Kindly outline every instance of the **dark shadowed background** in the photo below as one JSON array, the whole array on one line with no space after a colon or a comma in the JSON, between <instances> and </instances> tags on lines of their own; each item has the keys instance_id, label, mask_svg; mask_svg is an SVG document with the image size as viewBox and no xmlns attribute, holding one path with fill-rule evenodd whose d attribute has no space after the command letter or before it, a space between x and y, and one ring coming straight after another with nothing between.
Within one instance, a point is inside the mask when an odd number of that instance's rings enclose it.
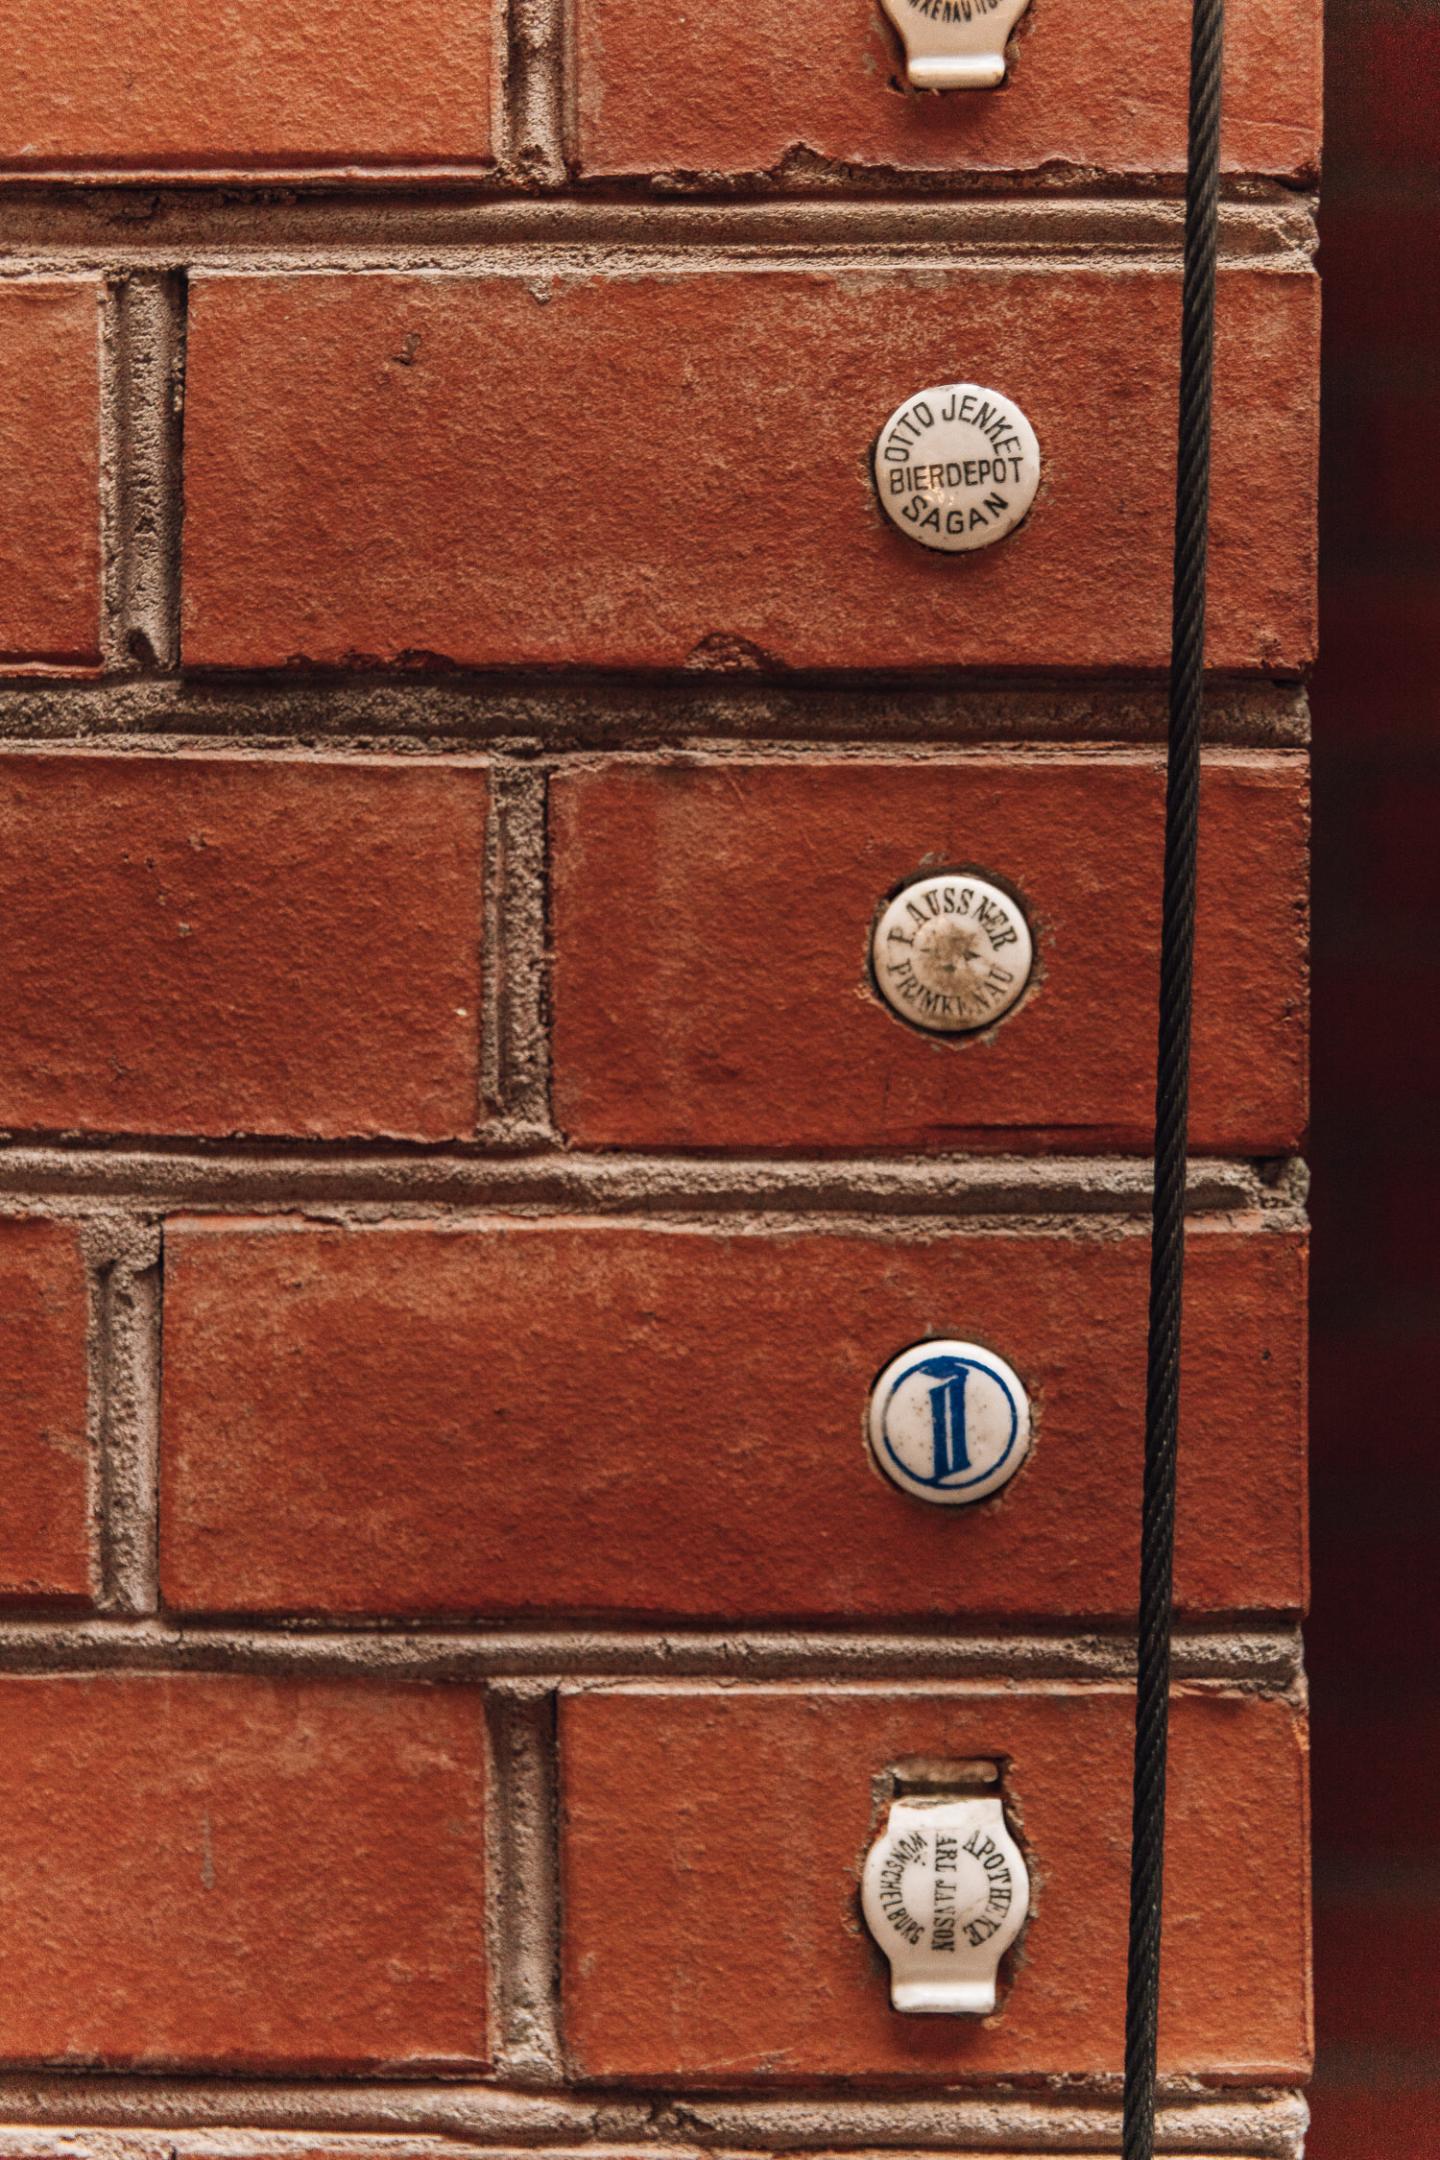
<instances>
[{"instance_id":1,"label":"dark shadowed background","mask_svg":"<svg viewBox=\"0 0 1440 2160\"><path fill-rule=\"evenodd\" d=\"M1326 296L1322 510L1322 661L1316 681L1316 920L1314 1432L1314 1611L1308 1636L1314 1705L1319 2068L1309 2160L1431 2160L1440 2150L1440 1344L1434 1316L1440 1271L1440 428L1440 0L1329 0L1326 162L1321 224Z\"/></svg>"}]
</instances>

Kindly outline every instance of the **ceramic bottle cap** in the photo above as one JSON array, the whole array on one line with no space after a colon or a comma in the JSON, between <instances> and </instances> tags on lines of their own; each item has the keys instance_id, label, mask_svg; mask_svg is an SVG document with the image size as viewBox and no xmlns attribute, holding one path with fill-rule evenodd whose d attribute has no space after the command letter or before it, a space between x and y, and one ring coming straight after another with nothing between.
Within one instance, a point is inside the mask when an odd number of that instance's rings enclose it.
<instances>
[{"instance_id":1,"label":"ceramic bottle cap","mask_svg":"<svg viewBox=\"0 0 1440 2160\"><path fill-rule=\"evenodd\" d=\"M1006 74L1006 43L1029 0L882 0L885 11L899 32L906 49L908 80L915 89L986 89L1000 86Z\"/></svg>"},{"instance_id":2,"label":"ceramic bottle cap","mask_svg":"<svg viewBox=\"0 0 1440 2160\"><path fill-rule=\"evenodd\" d=\"M1034 965L1032 931L1018 903L991 882L966 872L921 877L908 884L881 910L872 935L872 968L877 989L896 1014L928 1032L953 1035L988 1027L1010 1010L1024 993Z\"/></svg>"},{"instance_id":3,"label":"ceramic bottle cap","mask_svg":"<svg viewBox=\"0 0 1440 2160\"><path fill-rule=\"evenodd\" d=\"M896 2012L988 2016L996 2009L998 1964L1023 1927L1029 1908L1029 1879L1024 1859L1006 1826L1002 1802L997 1796L949 1801L900 1800L892 1803L886 1827L867 1858L862 1879L862 1903L867 1926L891 1965L891 2001Z\"/></svg>"},{"instance_id":4,"label":"ceramic bottle cap","mask_svg":"<svg viewBox=\"0 0 1440 2160\"><path fill-rule=\"evenodd\" d=\"M1012 400L993 390L964 382L928 388L910 397L891 416L880 433L874 455L876 485L883 510L900 531L929 548L945 552L966 552L988 547L1008 536L1024 520L1034 501L1042 472L1039 443L1027 417Z\"/></svg>"},{"instance_id":5,"label":"ceramic bottle cap","mask_svg":"<svg viewBox=\"0 0 1440 2160\"><path fill-rule=\"evenodd\" d=\"M932 1504L959 1506L984 1501L1007 1485L1026 1461L1031 1441L1030 1407L1025 1389L1012 1368L996 1354L974 1343L939 1338L914 1345L889 1362L873 1386L868 1417L869 1444L878 1469L901 1491Z\"/></svg>"}]
</instances>

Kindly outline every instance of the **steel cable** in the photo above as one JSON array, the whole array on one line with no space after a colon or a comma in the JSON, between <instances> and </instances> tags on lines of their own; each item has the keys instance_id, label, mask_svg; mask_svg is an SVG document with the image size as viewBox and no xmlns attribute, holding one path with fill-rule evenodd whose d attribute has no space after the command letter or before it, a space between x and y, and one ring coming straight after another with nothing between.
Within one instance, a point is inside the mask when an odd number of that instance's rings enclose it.
<instances>
[{"instance_id":1,"label":"steel cable","mask_svg":"<svg viewBox=\"0 0 1440 2160\"><path fill-rule=\"evenodd\" d=\"M1224 0L1193 0L1127 1986L1123 2160L1154 2160L1186 1195L1199 783L1207 584Z\"/></svg>"}]
</instances>

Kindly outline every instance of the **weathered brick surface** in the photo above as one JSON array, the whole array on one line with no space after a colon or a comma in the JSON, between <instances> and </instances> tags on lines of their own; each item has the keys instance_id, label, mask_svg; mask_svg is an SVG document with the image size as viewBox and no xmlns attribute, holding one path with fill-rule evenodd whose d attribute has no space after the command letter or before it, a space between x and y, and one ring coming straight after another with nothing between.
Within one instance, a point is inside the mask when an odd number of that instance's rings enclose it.
<instances>
[{"instance_id":1,"label":"weathered brick surface","mask_svg":"<svg viewBox=\"0 0 1440 2160\"><path fill-rule=\"evenodd\" d=\"M492 0L457 11L432 0L235 0L221 9L185 0L112 0L103 8L74 8L59 0L17 0L0 18L0 74L8 89L0 119L0 166L19 170L173 171L301 166L366 168L433 163L474 165L488 160L491 144L491 69L498 22Z\"/></svg>"},{"instance_id":2,"label":"weathered brick surface","mask_svg":"<svg viewBox=\"0 0 1440 2160\"><path fill-rule=\"evenodd\" d=\"M996 94L915 94L905 87L901 43L873 0L721 0L677 11L656 0L580 0L576 10L581 170L593 174L782 172L801 180L827 165L980 172L1024 172L1067 164L1122 173L1171 173L1185 168L1189 17L1173 0L1136 0L1115 20L1088 0L1037 0L1017 27L1007 88ZM1318 0L1234 0L1227 12L1225 162L1231 170L1313 177L1320 135L1321 13Z\"/></svg>"},{"instance_id":3,"label":"weathered brick surface","mask_svg":"<svg viewBox=\"0 0 1440 2160\"><path fill-rule=\"evenodd\" d=\"M198 277L193 284L187 387L185 647L192 664L230 668L385 661L669 667L753 661L808 669L942 666L1156 668L1168 657L1178 279L1149 270L965 269L692 273L631 275ZM1217 434L1209 657L1219 668L1298 667L1312 650L1315 303L1309 277L1237 270L1222 278L1220 360L1228 422ZM937 556L898 533L876 504L866 462L879 427L911 391L959 375L1005 390L1027 410L1041 441L1046 476L1030 521L1002 546L967 558Z\"/></svg>"},{"instance_id":4,"label":"weathered brick surface","mask_svg":"<svg viewBox=\"0 0 1440 2160\"><path fill-rule=\"evenodd\" d=\"M21 754L0 760L0 913L0 1122L12 1127L195 1134L404 1135L434 1140L472 1130L476 1115L480 932L486 791L483 771L467 763L441 769L378 759L328 763L292 757Z\"/></svg>"},{"instance_id":5,"label":"weathered brick surface","mask_svg":"<svg viewBox=\"0 0 1440 2160\"><path fill-rule=\"evenodd\" d=\"M1133 1709L1128 1691L711 1691L657 1687L568 1697L562 1710L565 2013L573 2067L584 2079L705 2084L840 2078L905 2082L1118 2072L1123 2032ZM1303 2077L1309 2058L1304 1744L1300 1723L1285 1702L1182 1692L1174 1709L1161 2070L1265 2083ZM1036 1866L1031 1919L1013 1957L1013 1988L996 2018L966 2022L892 2014L881 1961L858 1916L857 1873L878 1822L874 1780L913 1758L1003 1759L1015 1818Z\"/></svg>"},{"instance_id":6,"label":"weathered brick surface","mask_svg":"<svg viewBox=\"0 0 1440 2160\"><path fill-rule=\"evenodd\" d=\"M12 662L84 667L98 661L100 609L99 398L99 284L95 279L15 279L0 287L0 670ZM4 106L16 112L10 88Z\"/></svg>"},{"instance_id":7,"label":"weathered brick surface","mask_svg":"<svg viewBox=\"0 0 1440 2160\"><path fill-rule=\"evenodd\" d=\"M1019 1147L1145 1146L1152 1119L1163 778L1154 756L1107 760L1066 753L925 759L606 763L556 781L552 826L556 1112L565 1133L588 1146L947 1147L978 1140ZM1215 758L1205 776L1198 946L1193 1134L1197 1148L1276 1152L1297 1142L1305 1117L1303 770L1294 760ZM1006 878L1024 899L1039 943L1035 986L1004 1022L983 1036L937 1041L895 1018L867 983L868 938L876 906L897 884L934 865L965 865Z\"/></svg>"},{"instance_id":8,"label":"weathered brick surface","mask_svg":"<svg viewBox=\"0 0 1440 2160\"><path fill-rule=\"evenodd\" d=\"M664 2140L847 2152L1118 2147L1143 1379L1162 781L1158 731L1169 645L1186 17L1180 0L1033 0L998 95L910 96L875 0L238 0L16 0L0 26L0 678L0 716L0 2069L0 2148L26 2160L244 2160L246 2139L316 2160L443 2160L447 2144L683 2160ZM1180 1630L1167 1915L1164 2148L1292 2151L1308 2050L1303 1692L1305 1252L1294 1150L1305 1132L1305 800L1298 686L1313 649L1316 303L1304 190L1316 175L1319 0L1230 0L1194 1118L1177 1572ZM1035 1878L1034 1915L991 2020L900 2019L858 1913L858 1870L898 1763L996 1757ZM1371 446L1334 473L1337 495L1411 552L1373 555L1369 643L1351 642L1372 731L1423 736L1426 607L1423 426L1428 214L1411 186L1404 228L1358 202L1330 236L1384 325L1384 366L1340 371L1336 409ZM969 376L1017 399L1044 451L1035 512L1005 547L958 560L919 551L883 517L868 467L878 429L921 386ZM926 1509L881 1479L864 1444L868 1391L896 1351L943 1331L993 1344L1030 1387L1035 1449L1004 1495L975 1510ZM983 870L1025 900L1039 963L1019 1007L985 1036L927 1039L877 1001L867 971L875 911L910 876ZM1367 913L1351 874L1329 881L1352 915L1346 1066L1413 1121L1430 1040L1416 1004L1434 790L1373 785L1354 832L1395 855ZM1369 1726L1342 1708L1347 1768L1376 1737L1408 1764L1398 1682L1434 1668L1437 1637L1411 1596L1430 1462L1419 1368L1392 1384L1409 1482L1347 1524L1352 1567L1316 1634L1391 1676ZM1376 1761L1327 1819L1359 1858L1333 1897L1332 1999L1368 1952L1369 1844L1424 1857L1423 1782ZM1423 1925L1380 1907L1404 1954L1354 2029L1377 2061L1425 2037ZM1332 1348L1320 1507L1337 1516L1376 1403ZM1410 1191L1370 1175L1369 1254L1390 1282L1433 1185L1415 1148ZM1402 102L1428 39L1381 0L1363 126ZM1389 1347L1363 1282L1327 1337ZM1391 178L1423 137L1403 113Z\"/></svg>"},{"instance_id":9,"label":"weathered brick surface","mask_svg":"<svg viewBox=\"0 0 1440 2160\"><path fill-rule=\"evenodd\" d=\"M90 1445L87 1430L87 1287L76 1227L36 1219L0 1218L0 1493L0 1599L85 1599L92 1591Z\"/></svg>"},{"instance_id":10,"label":"weathered brick surface","mask_svg":"<svg viewBox=\"0 0 1440 2160\"><path fill-rule=\"evenodd\" d=\"M748 1232L495 1221L469 1230L402 1225L360 1232L210 1221L172 1227L167 1242L164 1590L181 1609L524 1616L931 1618L959 1612L1075 1616L1126 1612L1134 1602L1147 1240L1046 1235ZM1180 1600L1189 1610L1295 1608L1303 1601L1303 1254L1293 1238L1202 1229L1195 1234L1187 1346ZM861 1430L871 1380L894 1353L931 1332L985 1341L1015 1364L1037 1404L1033 1462L1004 1498L971 1510L928 1509L895 1492L870 1466Z\"/></svg>"},{"instance_id":11,"label":"weathered brick surface","mask_svg":"<svg viewBox=\"0 0 1440 2160\"><path fill-rule=\"evenodd\" d=\"M487 2058L484 1908L484 1770L480 1703L472 1692L250 1677L148 1677L0 1678L0 1946L8 1981L0 2001L0 2057L17 2064L283 2070L480 2065Z\"/></svg>"}]
</instances>

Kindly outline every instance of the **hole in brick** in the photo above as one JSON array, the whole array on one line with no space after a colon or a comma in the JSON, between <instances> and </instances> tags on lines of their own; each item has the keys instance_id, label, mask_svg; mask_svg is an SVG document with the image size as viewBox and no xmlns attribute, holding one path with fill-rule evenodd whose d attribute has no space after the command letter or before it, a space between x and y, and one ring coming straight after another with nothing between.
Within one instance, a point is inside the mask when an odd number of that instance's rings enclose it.
<instances>
[{"instance_id":1,"label":"hole in brick","mask_svg":"<svg viewBox=\"0 0 1440 2160\"><path fill-rule=\"evenodd\" d=\"M902 1761L893 1766L890 1774L892 1797L926 1797L950 1799L984 1795L994 1792L1002 1782L1003 1764L993 1759L968 1758L955 1760L921 1757Z\"/></svg>"}]
</instances>

